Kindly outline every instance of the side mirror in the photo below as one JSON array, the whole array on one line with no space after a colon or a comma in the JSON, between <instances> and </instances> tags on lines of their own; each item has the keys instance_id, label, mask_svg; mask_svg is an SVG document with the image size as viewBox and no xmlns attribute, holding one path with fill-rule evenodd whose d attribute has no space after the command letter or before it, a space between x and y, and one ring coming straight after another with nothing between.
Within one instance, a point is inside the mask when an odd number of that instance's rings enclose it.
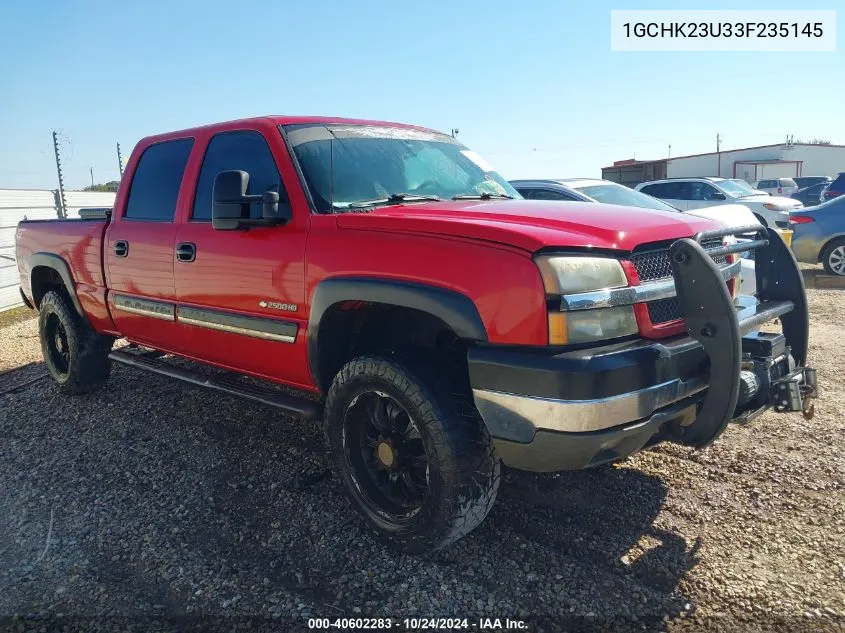
<instances>
[{"instance_id":1,"label":"side mirror","mask_svg":"<svg viewBox=\"0 0 845 633\"><path fill-rule=\"evenodd\" d=\"M722 201L726 200L726 196L724 193L718 192L714 192L716 193L711 194L711 200L718 200Z\"/></svg>"},{"instance_id":2,"label":"side mirror","mask_svg":"<svg viewBox=\"0 0 845 633\"><path fill-rule=\"evenodd\" d=\"M232 170L220 172L215 178L212 194L212 227L218 230L236 230L244 228L263 226L273 226L286 223L291 217L290 205L284 204L280 212L279 193L270 189L259 195L248 195L249 174L244 171ZM262 218L250 218L250 206L254 203L262 203Z\"/></svg>"}]
</instances>

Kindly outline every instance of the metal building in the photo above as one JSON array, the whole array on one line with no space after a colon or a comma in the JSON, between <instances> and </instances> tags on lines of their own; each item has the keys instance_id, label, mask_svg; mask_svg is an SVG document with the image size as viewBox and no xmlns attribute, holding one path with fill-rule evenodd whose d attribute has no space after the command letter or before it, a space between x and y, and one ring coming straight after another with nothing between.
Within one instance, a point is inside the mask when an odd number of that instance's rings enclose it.
<instances>
[{"instance_id":1,"label":"metal building","mask_svg":"<svg viewBox=\"0 0 845 633\"><path fill-rule=\"evenodd\" d=\"M648 161L625 160L616 162L611 166L602 168L602 178L630 186L651 180L680 177L709 177L740 178L752 183L767 178L806 176L833 176L845 170L845 145L822 145L803 143L784 143Z\"/></svg>"}]
</instances>

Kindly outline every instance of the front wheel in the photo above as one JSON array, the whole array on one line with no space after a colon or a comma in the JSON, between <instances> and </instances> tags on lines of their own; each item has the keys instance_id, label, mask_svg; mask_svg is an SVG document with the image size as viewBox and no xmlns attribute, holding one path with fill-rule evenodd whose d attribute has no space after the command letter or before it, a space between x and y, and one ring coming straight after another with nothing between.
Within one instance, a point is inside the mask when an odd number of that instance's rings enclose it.
<instances>
[{"instance_id":1,"label":"front wheel","mask_svg":"<svg viewBox=\"0 0 845 633\"><path fill-rule=\"evenodd\" d=\"M825 270L828 274L841 276L845 276L845 239L837 239L826 246L822 253L821 259Z\"/></svg>"},{"instance_id":2,"label":"front wheel","mask_svg":"<svg viewBox=\"0 0 845 633\"><path fill-rule=\"evenodd\" d=\"M337 374L327 396L325 411L325 432L334 467L353 506L380 540L399 551L419 553L440 549L458 540L480 524L494 503L500 481L500 463L484 424L473 406L460 410L461 399L441 384L435 371L426 365L365 355L350 361Z\"/></svg>"}]
</instances>

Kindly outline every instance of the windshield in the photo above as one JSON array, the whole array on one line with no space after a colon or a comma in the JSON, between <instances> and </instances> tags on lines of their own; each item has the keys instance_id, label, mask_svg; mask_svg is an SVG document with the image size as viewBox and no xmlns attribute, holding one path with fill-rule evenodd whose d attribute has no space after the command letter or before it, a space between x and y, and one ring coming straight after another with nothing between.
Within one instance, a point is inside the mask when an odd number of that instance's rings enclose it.
<instances>
[{"instance_id":1,"label":"windshield","mask_svg":"<svg viewBox=\"0 0 845 633\"><path fill-rule=\"evenodd\" d=\"M724 180L713 184L715 184L724 192L731 196L740 198L755 195L759 195L763 192L754 189L744 181L739 182L735 180Z\"/></svg>"},{"instance_id":2,"label":"windshield","mask_svg":"<svg viewBox=\"0 0 845 633\"><path fill-rule=\"evenodd\" d=\"M644 193L630 189L622 185L605 184L580 187L575 188L581 192L601 203L621 205L666 211L679 211L675 207Z\"/></svg>"},{"instance_id":3,"label":"windshield","mask_svg":"<svg viewBox=\"0 0 845 633\"><path fill-rule=\"evenodd\" d=\"M451 136L417 129L385 126L307 124L284 126L288 141L298 162L317 210L321 212L364 208L378 204L407 203L458 197L522 197L479 156L459 143Z\"/></svg>"}]
</instances>

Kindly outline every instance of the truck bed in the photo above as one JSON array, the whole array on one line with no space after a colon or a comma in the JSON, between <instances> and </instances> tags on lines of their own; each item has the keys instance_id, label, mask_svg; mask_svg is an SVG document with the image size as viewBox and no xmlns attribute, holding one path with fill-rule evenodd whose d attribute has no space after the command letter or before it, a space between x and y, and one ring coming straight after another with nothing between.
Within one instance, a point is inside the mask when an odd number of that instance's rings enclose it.
<instances>
[{"instance_id":1,"label":"truck bed","mask_svg":"<svg viewBox=\"0 0 845 633\"><path fill-rule=\"evenodd\" d=\"M31 278L32 269L37 263L33 264L33 254L47 254L62 258L67 264L80 301L86 310L92 309L96 315L104 310L105 284L102 257L102 245L108 220L104 218L93 219L49 220L26 220L19 223L16 238L16 258L21 280L21 288L26 298L32 303Z\"/></svg>"}]
</instances>

